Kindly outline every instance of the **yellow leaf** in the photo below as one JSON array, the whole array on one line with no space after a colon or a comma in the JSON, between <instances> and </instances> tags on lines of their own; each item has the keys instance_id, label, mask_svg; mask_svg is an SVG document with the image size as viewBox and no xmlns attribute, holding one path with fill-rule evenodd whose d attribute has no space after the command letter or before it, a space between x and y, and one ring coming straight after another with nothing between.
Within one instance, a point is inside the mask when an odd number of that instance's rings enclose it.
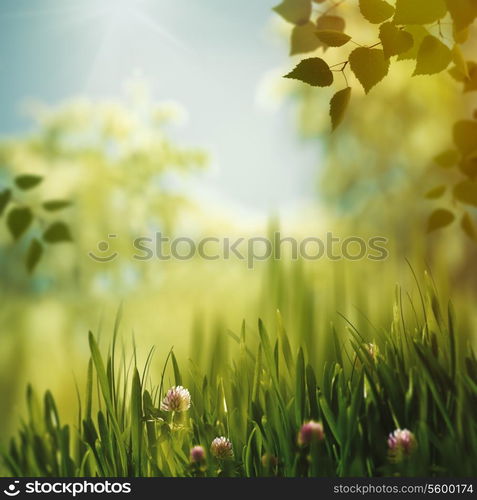
<instances>
[{"instance_id":1,"label":"yellow leaf","mask_svg":"<svg viewBox=\"0 0 477 500\"><path fill-rule=\"evenodd\" d=\"M414 41L412 35L409 33L396 27L393 23L388 22L381 25L379 38L381 40L385 57L389 57L403 53L409 50L413 47Z\"/></svg>"},{"instance_id":2,"label":"yellow leaf","mask_svg":"<svg viewBox=\"0 0 477 500\"><path fill-rule=\"evenodd\" d=\"M428 224L427 231L430 232L434 231L447 226L451 224L455 219L455 217L453 213L446 209L436 209L430 216L428 220Z\"/></svg>"},{"instance_id":3,"label":"yellow leaf","mask_svg":"<svg viewBox=\"0 0 477 500\"><path fill-rule=\"evenodd\" d=\"M386 76L389 70L389 59L386 58L382 50L363 47L358 47L352 51L349 57L349 61L351 69L367 93Z\"/></svg>"},{"instance_id":4,"label":"yellow leaf","mask_svg":"<svg viewBox=\"0 0 477 500\"><path fill-rule=\"evenodd\" d=\"M467 212L465 212L462 218L461 223L461 227L470 239L477 241L477 234L474 223L473 222L470 216Z\"/></svg>"},{"instance_id":5,"label":"yellow leaf","mask_svg":"<svg viewBox=\"0 0 477 500\"><path fill-rule=\"evenodd\" d=\"M447 8L453 20L455 29L456 32L460 32L472 24L474 20L477 16L477 2L474 0L446 0Z\"/></svg>"},{"instance_id":6,"label":"yellow leaf","mask_svg":"<svg viewBox=\"0 0 477 500\"><path fill-rule=\"evenodd\" d=\"M383 0L359 0L359 5L361 13L365 19L372 23L377 24L381 23L391 17L394 13L394 8L390 4Z\"/></svg>"},{"instance_id":7,"label":"yellow leaf","mask_svg":"<svg viewBox=\"0 0 477 500\"><path fill-rule=\"evenodd\" d=\"M469 78L469 75L466 61L465 60L463 53L459 44L454 44L453 48L452 49L452 59L456 67L459 71L465 78Z\"/></svg>"},{"instance_id":8,"label":"yellow leaf","mask_svg":"<svg viewBox=\"0 0 477 500\"><path fill-rule=\"evenodd\" d=\"M454 197L459 201L465 204L477 206L477 183L470 180L465 180L455 185L453 192Z\"/></svg>"},{"instance_id":9,"label":"yellow leaf","mask_svg":"<svg viewBox=\"0 0 477 500\"><path fill-rule=\"evenodd\" d=\"M464 174L474 179L477 175L477 149L466 156L459 165L459 167Z\"/></svg>"},{"instance_id":10,"label":"yellow leaf","mask_svg":"<svg viewBox=\"0 0 477 500\"><path fill-rule=\"evenodd\" d=\"M450 49L438 39L432 35L428 35L423 40L419 48L416 61L417 61L415 70L413 75L430 75L438 73L446 69L452 59L452 55Z\"/></svg>"},{"instance_id":11,"label":"yellow leaf","mask_svg":"<svg viewBox=\"0 0 477 500\"><path fill-rule=\"evenodd\" d=\"M443 186L438 186L430 190L426 193L425 197L429 199L436 199L440 198L444 194L446 190L446 185L441 185Z\"/></svg>"},{"instance_id":12,"label":"yellow leaf","mask_svg":"<svg viewBox=\"0 0 477 500\"><path fill-rule=\"evenodd\" d=\"M445 16L448 9L444 0L396 0L396 10L394 18L394 22L397 24L415 24L420 25L433 23Z\"/></svg>"},{"instance_id":13,"label":"yellow leaf","mask_svg":"<svg viewBox=\"0 0 477 500\"><path fill-rule=\"evenodd\" d=\"M349 103L351 95L351 86L337 92L332 98L330 102L330 113L332 125L332 129L335 130L342 121Z\"/></svg>"},{"instance_id":14,"label":"yellow leaf","mask_svg":"<svg viewBox=\"0 0 477 500\"><path fill-rule=\"evenodd\" d=\"M477 122L469 120L461 120L456 123L453 128L453 136L454 142L458 149L462 154L463 156L467 156L477 150Z\"/></svg>"},{"instance_id":15,"label":"yellow leaf","mask_svg":"<svg viewBox=\"0 0 477 500\"><path fill-rule=\"evenodd\" d=\"M438 155L434 158L434 162L438 165L444 168L450 168L455 166L458 162L460 158L459 152L455 150L446 150Z\"/></svg>"},{"instance_id":16,"label":"yellow leaf","mask_svg":"<svg viewBox=\"0 0 477 500\"><path fill-rule=\"evenodd\" d=\"M403 60L416 59L419 48L423 40L429 33L424 27L417 25L410 25L412 26L407 26L402 30L408 33L413 37L413 46L407 51L403 53L398 56L397 60Z\"/></svg>"},{"instance_id":17,"label":"yellow leaf","mask_svg":"<svg viewBox=\"0 0 477 500\"><path fill-rule=\"evenodd\" d=\"M468 61L467 63L468 77L464 82L464 92L469 92L477 90L477 64L473 61Z\"/></svg>"},{"instance_id":18,"label":"yellow leaf","mask_svg":"<svg viewBox=\"0 0 477 500\"><path fill-rule=\"evenodd\" d=\"M316 25L317 30L332 30L336 31L343 32L345 28L345 21L342 17L329 15L323 15L317 18ZM315 38L324 51L327 51L328 46L317 38L315 32L314 34Z\"/></svg>"},{"instance_id":19,"label":"yellow leaf","mask_svg":"<svg viewBox=\"0 0 477 500\"><path fill-rule=\"evenodd\" d=\"M342 17L336 16L326 15L322 15L317 19L316 24L317 29L322 30L333 30L343 32L345 28L345 21Z\"/></svg>"},{"instance_id":20,"label":"yellow leaf","mask_svg":"<svg viewBox=\"0 0 477 500\"><path fill-rule=\"evenodd\" d=\"M317 38L315 34L316 29L316 25L311 22L307 22L306 24L302 25L295 26L292 31L291 38L291 42L290 55L292 55L314 51L316 49L320 47L320 42Z\"/></svg>"},{"instance_id":21,"label":"yellow leaf","mask_svg":"<svg viewBox=\"0 0 477 500\"><path fill-rule=\"evenodd\" d=\"M347 43L352 38L346 34L339 31L331 30L317 30L316 33L317 38L326 45L332 47L339 47Z\"/></svg>"},{"instance_id":22,"label":"yellow leaf","mask_svg":"<svg viewBox=\"0 0 477 500\"><path fill-rule=\"evenodd\" d=\"M287 21L291 23L299 25L304 24L309 21L312 11L311 0L283 0L283 2L272 9Z\"/></svg>"},{"instance_id":23,"label":"yellow leaf","mask_svg":"<svg viewBox=\"0 0 477 500\"><path fill-rule=\"evenodd\" d=\"M458 30L454 24L453 31L453 37L455 42L458 43L462 44L466 42L469 36L469 27Z\"/></svg>"},{"instance_id":24,"label":"yellow leaf","mask_svg":"<svg viewBox=\"0 0 477 500\"><path fill-rule=\"evenodd\" d=\"M330 86L333 82L333 75L327 63L322 58L310 58L302 61L289 73L284 77L287 78L296 79L313 86L325 87Z\"/></svg>"},{"instance_id":25,"label":"yellow leaf","mask_svg":"<svg viewBox=\"0 0 477 500\"><path fill-rule=\"evenodd\" d=\"M449 69L449 73L457 82L464 83L464 92L468 92L477 90L477 63L473 61L465 61L463 66L462 61L457 67L457 60L456 63L453 67ZM465 70L468 74L463 74Z\"/></svg>"},{"instance_id":26,"label":"yellow leaf","mask_svg":"<svg viewBox=\"0 0 477 500\"><path fill-rule=\"evenodd\" d=\"M454 65L448 71L451 76L458 82L462 83L466 81L466 77L460 72L458 68Z\"/></svg>"}]
</instances>

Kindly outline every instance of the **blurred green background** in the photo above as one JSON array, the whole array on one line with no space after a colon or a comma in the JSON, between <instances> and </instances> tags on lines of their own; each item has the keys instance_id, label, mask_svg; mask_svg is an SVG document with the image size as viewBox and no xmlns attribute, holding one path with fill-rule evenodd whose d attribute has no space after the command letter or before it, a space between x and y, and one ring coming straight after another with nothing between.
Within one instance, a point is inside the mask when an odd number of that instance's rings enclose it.
<instances>
[{"instance_id":1,"label":"blurred green background","mask_svg":"<svg viewBox=\"0 0 477 500\"><path fill-rule=\"evenodd\" d=\"M22 415L24 387L30 380L40 392L51 388L61 409L75 415L74 380L80 384L88 357L87 330L109 337L118 307L123 304L122 336L127 350L134 336L141 358L154 343L159 350L151 371L159 373L171 345L181 361L208 362L208 347L219 340L233 359L235 345L227 331L237 332L244 317L253 332L257 316L271 321L279 307L289 331L307 332L317 363L322 363L327 331L332 323L344 325L340 313L364 328L386 328L392 319L396 283L414 301L419 295L409 262L419 278L429 270L444 301L451 297L456 309L463 348L476 344L475 286L476 248L456 227L427 236L424 222L434 202L423 201L423 194L438 181L430 160L450 141L450 125L473 103L470 96L463 102L449 77L408 79L412 66L406 61L394 64L388 78L369 96L353 95L353 106L338 133L329 136L328 104L331 94L281 79L293 62L286 55L290 27L270 13L275 1L233 3L218 0L56 1L3 0L0 15L0 107L0 186L10 186L18 174L36 174L45 177L39 188L22 194L22 201L35 209L46 199L67 199L73 202L59 217L70 225L74 242L50 246L32 276L24 265L29 239L42 229L34 223L24 238L14 243L4 223L0 226L0 426L7 437ZM132 239L162 231L171 236L253 237L280 227L282 236L323 237L328 231L339 237L388 237L389 258L383 261L291 261L286 254L281 261L258 262L253 270L240 260L134 261L130 253ZM87 256L112 234L111 249L120 255L110 263L99 263Z\"/></svg>"}]
</instances>

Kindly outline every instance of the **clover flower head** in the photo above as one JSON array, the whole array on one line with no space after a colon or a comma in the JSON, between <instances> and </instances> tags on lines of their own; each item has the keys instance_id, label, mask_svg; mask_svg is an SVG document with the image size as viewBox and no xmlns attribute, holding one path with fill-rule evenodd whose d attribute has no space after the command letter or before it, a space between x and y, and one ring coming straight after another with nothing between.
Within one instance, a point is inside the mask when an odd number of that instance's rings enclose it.
<instances>
[{"instance_id":1,"label":"clover flower head","mask_svg":"<svg viewBox=\"0 0 477 500\"><path fill-rule=\"evenodd\" d=\"M323 425L319 422L311 420L304 423L301 427L298 434L298 444L302 446L309 445L313 441L322 441L324 438L324 432Z\"/></svg>"},{"instance_id":2,"label":"clover flower head","mask_svg":"<svg viewBox=\"0 0 477 500\"><path fill-rule=\"evenodd\" d=\"M180 412L185 411L189 409L191 404L191 399L189 391L182 386L174 386L168 390L161 404L161 410L166 411Z\"/></svg>"},{"instance_id":3,"label":"clover flower head","mask_svg":"<svg viewBox=\"0 0 477 500\"><path fill-rule=\"evenodd\" d=\"M394 432L390 433L387 440L389 452L389 458L395 462L399 462L413 453L417 445L416 439L413 433L407 429L396 429Z\"/></svg>"},{"instance_id":4,"label":"clover flower head","mask_svg":"<svg viewBox=\"0 0 477 500\"><path fill-rule=\"evenodd\" d=\"M197 446L192 447L190 451L190 459L191 463L199 464L205 461L205 451L203 447L199 445L195 445Z\"/></svg>"},{"instance_id":5,"label":"clover flower head","mask_svg":"<svg viewBox=\"0 0 477 500\"><path fill-rule=\"evenodd\" d=\"M233 457L233 450L231 441L227 438L222 436L221 437L217 437L212 441L211 446L211 451L214 456L219 459L228 459Z\"/></svg>"}]
</instances>

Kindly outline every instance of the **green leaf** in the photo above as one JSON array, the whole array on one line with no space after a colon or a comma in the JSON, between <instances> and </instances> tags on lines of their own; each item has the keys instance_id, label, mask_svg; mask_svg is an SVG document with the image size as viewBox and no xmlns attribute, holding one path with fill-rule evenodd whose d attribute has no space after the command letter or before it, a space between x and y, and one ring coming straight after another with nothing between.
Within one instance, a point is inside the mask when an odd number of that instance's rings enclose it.
<instances>
[{"instance_id":1,"label":"green leaf","mask_svg":"<svg viewBox=\"0 0 477 500\"><path fill-rule=\"evenodd\" d=\"M306 396L305 395L305 367L303 350L304 349L300 348L298 354L296 362L296 367L295 374L296 372L295 395L295 423L298 428L303 422L305 407Z\"/></svg>"},{"instance_id":2,"label":"green leaf","mask_svg":"<svg viewBox=\"0 0 477 500\"><path fill-rule=\"evenodd\" d=\"M251 478L254 474L253 462L253 458L252 441L257 431L257 427L254 427L252 431L248 437L247 443L245 447L244 459L243 460L246 476Z\"/></svg>"},{"instance_id":3,"label":"green leaf","mask_svg":"<svg viewBox=\"0 0 477 500\"><path fill-rule=\"evenodd\" d=\"M325 87L331 85L333 81L333 75L327 63L322 58L310 58L302 61L296 66L292 72L284 76L286 78L296 79L313 86Z\"/></svg>"},{"instance_id":4,"label":"green leaf","mask_svg":"<svg viewBox=\"0 0 477 500\"><path fill-rule=\"evenodd\" d=\"M429 356L425 351L423 347L414 341L414 345L416 349L416 352L422 362L421 364L422 374L427 381L428 385L433 397L434 402L440 411L447 426L447 431L451 436L455 430L444 403L442 397L442 392L437 384L438 381L442 372L437 371L436 363L433 356ZM446 381L446 385L448 386L448 381Z\"/></svg>"},{"instance_id":5,"label":"green leaf","mask_svg":"<svg viewBox=\"0 0 477 500\"><path fill-rule=\"evenodd\" d=\"M308 398L310 409L310 413L312 417L318 417L319 413L317 395L317 383L315 374L313 369L311 365L307 363L305 374L306 372L306 384L308 392Z\"/></svg>"},{"instance_id":6,"label":"green leaf","mask_svg":"<svg viewBox=\"0 0 477 500\"><path fill-rule=\"evenodd\" d=\"M461 31L471 25L477 16L477 2L474 0L446 0L447 8L453 20L456 31Z\"/></svg>"},{"instance_id":7,"label":"green leaf","mask_svg":"<svg viewBox=\"0 0 477 500\"><path fill-rule=\"evenodd\" d=\"M430 75L438 73L445 70L452 60L452 55L450 49L438 39L431 35L427 35L421 43L417 56L417 61L415 70L413 75Z\"/></svg>"},{"instance_id":8,"label":"green leaf","mask_svg":"<svg viewBox=\"0 0 477 500\"><path fill-rule=\"evenodd\" d=\"M283 322L279 309L276 313L277 322L278 336L284 360L288 371L291 375L293 372L293 358L289 341Z\"/></svg>"},{"instance_id":9,"label":"green leaf","mask_svg":"<svg viewBox=\"0 0 477 500\"><path fill-rule=\"evenodd\" d=\"M407 51L399 55L397 59L398 61L403 60L411 60L417 58L418 51L423 39L430 34L423 26L417 25L412 25L410 26L406 26L403 31L409 33L413 38L413 47Z\"/></svg>"},{"instance_id":10,"label":"green leaf","mask_svg":"<svg viewBox=\"0 0 477 500\"><path fill-rule=\"evenodd\" d=\"M474 224L468 212L465 212L461 220L461 226L462 230L466 233L468 237L474 241L477 241L477 232Z\"/></svg>"},{"instance_id":11,"label":"green leaf","mask_svg":"<svg viewBox=\"0 0 477 500\"><path fill-rule=\"evenodd\" d=\"M51 212L60 210L69 207L71 204L71 202L67 200L51 200L43 203L42 205L44 209Z\"/></svg>"},{"instance_id":12,"label":"green leaf","mask_svg":"<svg viewBox=\"0 0 477 500\"><path fill-rule=\"evenodd\" d=\"M453 213L446 209L436 209L430 216L428 220L428 226L427 231L430 232L440 229L449 225L454 221L455 217Z\"/></svg>"},{"instance_id":13,"label":"green leaf","mask_svg":"<svg viewBox=\"0 0 477 500\"><path fill-rule=\"evenodd\" d=\"M388 74L389 67L389 59L385 58L383 50L359 47L352 51L349 57L349 61L351 69L367 93Z\"/></svg>"},{"instance_id":14,"label":"green leaf","mask_svg":"<svg viewBox=\"0 0 477 500\"><path fill-rule=\"evenodd\" d=\"M101 391L101 395L104 400L110 419L112 428L114 432L115 438L119 452L119 456L124 473L126 469L126 451L122 439L121 432L119 427L114 409L110 387L103 360L96 340L90 331L88 337L91 355L96 371L98 379L98 384Z\"/></svg>"},{"instance_id":15,"label":"green leaf","mask_svg":"<svg viewBox=\"0 0 477 500\"><path fill-rule=\"evenodd\" d=\"M444 0L396 0L396 11L394 21L397 24L416 24L420 25L433 23L446 15L447 7Z\"/></svg>"},{"instance_id":16,"label":"green leaf","mask_svg":"<svg viewBox=\"0 0 477 500\"><path fill-rule=\"evenodd\" d=\"M469 120L461 120L456 123L453 128L453 136L454 142L458 149L462 154L463 156L467 156L477 150L477 122Z\"/></svg>"},{"instance_id":17,"label":"green leaf","mask_svg":"<svg viewBox=\"0 0 477 500\"><path fill-rule=\"evenodd\" d=\"M3 190L5 191L0 192L0 217L2 216L5 209L11 199L11 192L9 189Z\"/></svg>"},{"instance_id":18,"label":"green leaf","mask_svg":"<svg viewBox=\"0 0 477 500\"><path fill-rule=\"evenodd\" d=\"M434 158L434 162L438 165L444 168L450 168L455 166L460 160L460 156L459 152L453 149L449 149L439 154Z\"/></svg>"},{"instance_id":19,"label":"green leaf","mask_svg":"<svg viewBox=\"0 0 477 500\"><path fill-rule=\"evenodd\" d=\"M282 3L273 8L274 11L287 21L294 24L305 24L310 18L312 10L311 4L311 0L284 0Z\"/></svg>"},{"instance_id":20,"label":"green leaf","mask_svg":"<svg viewBox=\"0 0 477 500\"><path fill-rule=\"evenodd\" d=\"M394 8L390 4L383 0L359 0L359 6L361 13L365 19L374 24L379 24L391 17L394 13Z\"/></svg>"},{"instance_id":21,"label":"green leaf","mask_svg":"<svg viewBox=\"0 0 477 500\"><path fill-rule=\"evenodd\" d=\"M93 361L90 357L88 365L86 383L86 392L85 411L85 415L88 420L91 416L92 406L93 380Z\"/></svg>"},{"instance_id":22,"label":"green leaf","mask_svg":"<svg viewBox=\"0 0 477 500\"><path fill-rule=\"evenodd\" d=\"M384 55L389 58L390 57L404 53L408 51L412 48L414 43L413 36L409 33L396 27L393 23L388 22L381 25L379 37L382 43Z\"/></svg>"},{"instance_id":23,"label":"green leaf","mask_svg":"<svg viewBox=\"0 0 477 500\"><path fill-rule=\"evenodd\" d=\"M10 232L15 240L18 240L22 234L26 231L32 222L33 216L30 208L26 207L12 209L8 214L7 219L7 225Z\"/></svg>"},{"instance_id":24,"label":"green leaf","mask_svg":"<svg viewBox=\"0 0 477 500\"><path fill-rule=\"evenodd\" d=\"M328 46L333 47L339 47L346 44L347 42L351 40L351 37L348 35L339 31L333 30L316 30L316 35L321 42Z\"/></svg>"},{"instance_id":25,"label":"green leaf","mask_svg":"<svg viewBox=\"0 0 477 500\"><path fill-rule=\"evenodd\" d=\"M455 185L453 192L454 197L459 201L465 204L477 206L477 183L469 180L465 180Z\"/></svg>"},{"instance_id":26,"label":"green leaf","mask_svg":"<svg viewBox=\"0 0 477 500\"><path fill-rule=\"evenodd\" d=\"M337 443L341 445L341 438L340 434L335 418L331 409L324 395L319 397L319 402L321 410L325 418L325 420L333 435Z\"/></svg>"},{"instance_id":27,"label":"green leaf","mask_svg":"<svg viewBox=\"0 0 477 500\"><path fill-rule=\"evenodd\" d=\"M351 86L337 92L332 98L330 102L330 113L332 125L332 129L335 130L343 120L347 107L348 107L351 95Z\"/></svg>"},{"instance_id":28,"label":"green leaf","mask_svg":"<svg viewBox=\"0 0 477 500\"><path fill-rule=\"evenodd\" d=\"M142 457L143 427L142 395L142 390L140 378L137 368L135 368L134 371L131 390L131 433L132 449L133 453L132 456L136 475L141 477L142 467L141 459Z\"/></svg>"},{"instance_id":29,"label":"green leaf","mask_svg":"<svg viewBox=\"0 0 477 500\"><path fill-rule=\"evenodd\" d=\"M71 233L68 227L65 223L61 222L55 222L50 225L46 230L43 235L44 240L49 243L54 243L67 242L72 241Z\"/></svg>"},{"instance_id":30,"label":"green leaf","mask_svg":"<svg viewBox=\"0 0 477 500\"><path fill-rule=\"evenodd\" d=\"M15 182L17 186L18 187L23 190L27 190L31 189L35 187L41 183L43 179L41 176L34 175L30 175L26 174L28 175L22 175L15 178Z\"/></svg>"},{"instance_id":31,"label":"green leaf","mask_svg":"<svg viewBox=\"0 0 477 500\"><path fill-rule=\"evenodd\" d=\"M38 239L35 238L31 241L26 260L26 266L29 273L33 272L33 271L40 260L42 256L43 252L43 247Z\"/></svg>"},{"instance_id":32,"label":"green leaf","mask_svg":"<svg viewBox=\"0 0 477 500\"><path fill-rule=\"evenodd\" d=\"M182 385L182 379L178 363L173 351L171 351L171 360L172 362L174 375L175 385L178 386Z\"/></svg>"},{"instance_id":33,"label":"green leaf","mask_svg":"<svg viewBox=\"0 0 477 500\"><path fill-rule=\"evenodd\" d=\"M446 190L446 186L445 185L441 185L434 188L430 190L426 193L425 197L429 199L436 199L440 198L444 194Z\"/></svg>"},{"instance_id":34,"label":"green leaf","mask_svg":"<svg viewBox=\"0 0 477 500\"><path fill-rule=\"evenodd\" d=\"M295 26L292 31L291 38L290 55L294 55L314 51L322 45L315 35L316 29L316 25L310 21L305 24Z\"/></svg>"}]
</instances>

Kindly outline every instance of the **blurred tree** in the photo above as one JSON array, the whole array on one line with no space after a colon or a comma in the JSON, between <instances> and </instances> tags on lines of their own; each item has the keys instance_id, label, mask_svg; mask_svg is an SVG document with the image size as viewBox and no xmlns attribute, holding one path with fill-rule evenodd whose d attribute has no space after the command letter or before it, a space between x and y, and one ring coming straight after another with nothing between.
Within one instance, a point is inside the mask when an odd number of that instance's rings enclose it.
<instances>
[{"instance_id":1,"label":"blurred tree","mask_svg":"<svg viewBox=\"0 0 477 500\"><path fill-rule=\"evenodd\" d=\"M0 212L6 212L6 224L0 231L0 274L5 287L28 289L47 286L63 276L67 279L75 277L71 284L88 286L102 275L101 268L87 256L90 251L107 260L112 253L127 249L130 254L133 238L159 230L171 232L180 211L187 203L187 196L181 189L177 177L207 166L207 156L202 150L178 148L168 137L166 127L180 116L180 108L171 104L157 104L151 101L145 85L134 81L129 88L126 101L91 101L84 99L70 100L59 106L51 107L37 103L29 107L38 126L30 136L4 140L0 143L1 173ZM110 286L115 287L124 277L125 268L120 262L112 261L107 264ZM44 255L40 262L42 244L70 240L73 236L75 244ZM37 275L32 283L20 268L25 258L29 269L40 263ZM60 209L63 215L61 221L44 226ZM108 235L115 239L108 242Z\"/></svg>"}]
</instances>

